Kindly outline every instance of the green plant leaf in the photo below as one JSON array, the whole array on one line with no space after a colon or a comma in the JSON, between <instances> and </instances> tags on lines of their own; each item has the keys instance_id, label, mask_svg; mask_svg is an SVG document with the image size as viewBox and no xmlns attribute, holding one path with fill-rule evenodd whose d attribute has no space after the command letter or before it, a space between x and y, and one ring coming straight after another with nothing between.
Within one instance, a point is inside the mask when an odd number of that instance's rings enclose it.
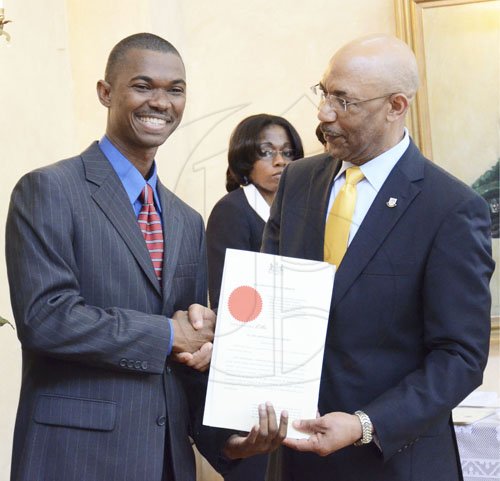
<instances>
[{"instance_id":1,"label":"green plant leaf","mask_svg":"<svg viewBox=\"0 0 500 481\"><path fill-rule=\"evenodd\" d=\"M13 330L14 328L14 327L12 323L6 319L0 316L0 327L6 324L10 325Z\"/></svg>"}]
</instances>

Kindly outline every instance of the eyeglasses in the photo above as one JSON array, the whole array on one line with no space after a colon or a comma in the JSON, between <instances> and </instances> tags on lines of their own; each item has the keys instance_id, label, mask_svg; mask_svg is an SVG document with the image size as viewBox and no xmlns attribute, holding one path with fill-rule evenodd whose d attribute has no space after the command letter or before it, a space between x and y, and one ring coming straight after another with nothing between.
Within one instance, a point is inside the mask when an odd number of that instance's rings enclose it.
<instances>
[{"instance_id":1,"label":"eyeglasses","mask_svg":"<svg viewBox=\"0 0 500 481\"><path fill-rule=\"evenodd\" d=\"M318 108L320 108L324 101L328 106L336 111L339 110L346 112L348 107L351 105L355 105L366 102L370 101L389 97L395 93L392 93L368 99L359 100L353 101L348 101L341 97L325 92L321 84L317 84L313 86L312 85L311 90L318 99L319 99Z\"/></svg>"},{"instance_id":2,"label":"eyeglasses","mask_svg":"<svg viewBox=\"0 0 500 481\"><path fill-rule=\"evenodd\" d=\"M280 154L285 160L293 160L296 154L295 150L290 148L286 148L281 150L272 149L274 148L259 146L257 153L260 159L273 160Z\"/></svg>"}]
</instances>

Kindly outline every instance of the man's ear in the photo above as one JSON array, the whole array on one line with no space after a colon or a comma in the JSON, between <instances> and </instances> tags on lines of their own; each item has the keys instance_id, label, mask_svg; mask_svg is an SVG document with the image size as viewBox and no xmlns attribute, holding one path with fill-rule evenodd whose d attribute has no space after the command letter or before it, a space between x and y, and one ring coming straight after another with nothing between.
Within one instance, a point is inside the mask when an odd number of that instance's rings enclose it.
<instances>
[{"instance_id":1,"label":"man's ear","mask_svg":"<svg viewBox=\"0 0 500 481\"><path fill-rule=\"evenodd\" d=\"M110 107L111 97L111 85L107 82L103 80L99 80L97 83L96 88L98 97L102 105L106 107Z\"/></svg>"},{"instance_id":2,"label":"man's ear","mask_svg":"<svg viewBox=\"0 0 500 481\"><path fill-rule=\"evenodd\" d=\"M394 93L390 98L390 108L387 114L387 119L392 122L399 119L405 115L410 105L410 101L406 95L402 93Z\"/></svg>"}]
</instances>

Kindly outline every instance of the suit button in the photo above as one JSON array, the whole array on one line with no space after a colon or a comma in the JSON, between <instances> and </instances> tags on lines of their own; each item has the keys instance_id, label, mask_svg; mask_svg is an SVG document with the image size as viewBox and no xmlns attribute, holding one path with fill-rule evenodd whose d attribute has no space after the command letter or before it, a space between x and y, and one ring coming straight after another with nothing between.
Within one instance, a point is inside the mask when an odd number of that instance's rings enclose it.
<instances>
[{"instance_id":1,"label":"suit button","mask_svg":"<svg viewBox=\"0 0 500 481\"><path fill-rule=\"evenodd\" d=\"M127 365L127 359L122 358L119 363L120 366L122 367L126 367Z\"/></svg>"},{"instance_id":2,"label":"suit button","mask_svg":"<svg viewBox=\"0 0 500 481\"><path fill-rule=\"evenodd\" d=\"M170 374L172 369L170 368L172 367L168 366L166 368L166 372Z\"/></svg>"},{"instance_id":3,"label":"suit button","mask_svg":"<svg viewBox=\"0 0 500 481\"><path fill-rule=\"evenodd\" d=\"M134 361L132 360L128 360L127 363L127 367L129 368L133 368L134 366Z\"/></svg>"},{"instance_id":4,"label":"suit button","mask_svg":"<svg viewBox=\"0 0 500 481\"><path fill-rule=\"evenodd\" d=\"M147 361L142 361L141 366L143 370L147 370L148 366L148 365Z\"/></svg>"},{"instance_id":5,"label":"suit button","mask_svg":"<svg viewBox=\"0 0 500 481\"><path fill-rule=\"evenodd\" d=\"M137 360L137 362L136 360L134 366L136 369L140 369L141 367L141 361Z\"/></svg>"},{"instance_id":6,"label":"suit button","mask_svg":"<svg viewBox=\"0 0 500 481\"><path fill-rule=\"evenodd\" d=\"M164 416L159 416L156 421L158 426L164 426L166 423L166 417Z\"/></svg>"}]
</instances>

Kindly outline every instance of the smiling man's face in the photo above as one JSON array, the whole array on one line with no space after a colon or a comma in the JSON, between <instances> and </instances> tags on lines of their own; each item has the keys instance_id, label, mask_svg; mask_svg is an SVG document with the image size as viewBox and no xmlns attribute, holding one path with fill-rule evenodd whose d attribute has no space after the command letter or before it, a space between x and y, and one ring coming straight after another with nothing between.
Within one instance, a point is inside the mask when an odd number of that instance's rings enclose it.
<instances>
[{"instance_id":1,"label":"smiling man's face","mask_svg":"<svg viewBox=\"0 0 500 481\"><path fill-rule=\"evenodd\" d=\"M125 156L134 163L153 159L158 147L162 145L179 124L182 118L186 100L186 82L185 69L181 58L175 54L142 49L131 49L125 55L108 82L99 81L98 88L99 101L108 108L108 118L106 135Z\"/></svg>"}]
</instances>

